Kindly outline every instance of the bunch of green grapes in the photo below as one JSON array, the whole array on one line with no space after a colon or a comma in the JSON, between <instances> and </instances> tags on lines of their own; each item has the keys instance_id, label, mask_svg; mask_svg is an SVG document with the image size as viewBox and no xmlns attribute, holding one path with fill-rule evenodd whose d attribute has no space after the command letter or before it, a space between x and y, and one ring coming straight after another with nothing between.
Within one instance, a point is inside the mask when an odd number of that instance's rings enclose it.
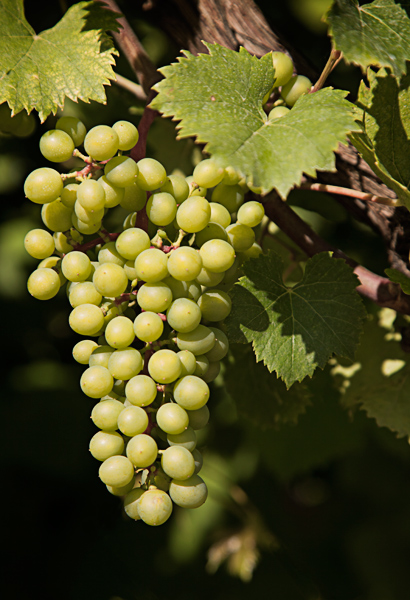
<instances>
[{"instance_id":1,"label":"bunch of green grapes","mask_svg":"<svg viewBox=\"0 0 410 600\"><path fill-rule=\"evenodd\" d=\"M243 261L260 253L254 231L264 216L263 204L253 201L243 202L246 188L233 168L221 169L209 158L200 162L190 177L168 173L158 161L146 157L136 162L126 154L138 142L138 130L129 122L119 121L111 127L100 125L88 131L78 119L62 116L54 129L44 134L40 141L41 153L51 162L67 161L73 154L84 159L83 170L62 175L51 167L38 168L25 179L25 195L33 202L42 204L41 217L47 229L34 229L24 238L28 254L42 261L28 279L28 291L37 299L46 300L55 296L64 284L72 310L69 316L70 327L84 338L73 347L75 361L87 366L80 380L81 390L96 402L90 416L99 430L90 441L90 452L100 463L99 476L111 494L123 497L125 511L132 518L154 526L164 523L171 515L173 503L181 507L194 508L201 506L207 498L207 487L199 474L203 458L197 447L197 431L208 423L209 383L215 379L229 347L223 324L231 309L230 288L236 280ZM117 207L127 210L127 215L120 231L109 233L102 227L106 212ZM86 155L75 148L83 144Z\"/></svg>"}]
</instances>

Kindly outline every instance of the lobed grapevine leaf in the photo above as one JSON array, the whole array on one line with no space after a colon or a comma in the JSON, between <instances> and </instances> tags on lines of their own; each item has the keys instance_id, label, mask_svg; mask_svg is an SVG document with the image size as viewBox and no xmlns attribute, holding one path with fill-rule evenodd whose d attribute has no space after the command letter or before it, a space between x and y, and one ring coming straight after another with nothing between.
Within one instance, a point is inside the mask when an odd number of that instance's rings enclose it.
<instances>
[{"instance_id":1,"label":"lobed grapevine leaf","mask_svg":"<svg viewBox=\"0 0 410 600\"><path fill-rule=\"evenodd\" d=\"M354 120L352 105L344 99L348 92L327 88L315 93L302 96L289 113L280 119L269 121L262 107L262 100L274 80L274 71L270 53L258 59L242 48L238 53L216 44L205 44L210 53L194 56L188 52L179 61L160 70L165 79L155 85L154 89L158 92L150 106L180 122L177 126L180 137L196 136L198 142L206 144L205 150L222 166L231 165L244 176L250 185L259 188L265 193L275 188L284 199L292 187L300 183L303 172L315 178L317 170L335 171L335 159L334 154L339 142L346 143L346 134L359 128Z\"/></svg>"},{"instance_id":2,"label":"lobed grapevine leaf","mask_svg":"<svg viewBox=\"0 0 410 600\"><path fill-rule=\"evenodd\" d=\"M269 371L275 371L288 387L312 374L317 367L324 368L329 358L334 354L353 359L360 337L365 310L356 289L358 281L351 268L341 259L334 259L327 253L321 253L308 260L302 280L291 288L285 286L282 279L283 265L281 258L270 251L269 254L247 262L244 266L245 274L233 288L231 294L233 305L232 311L226 322L229 337L231 341L241 343L252 342L257 361L263 361Z\"/></svg>"},{"instance_id":3,"label":"lobed grapevine leaf","mask_svg":"<svg viewBox=\"0 0 410 600\"><path fill-rule=\"evenodd\" d=\"M334 47L342 51L345 60L359 65L364 70L370 65L390 67L397 78L406 72L406 61L410 59L410 21L404 9L393 0L376 0L371 3L359 6L358 0L335 0L327 16ZM407 1L401 4L408 5Z\"/></svg>"},{"instance_id":4,"label":"lobed grapevine leaf","mask_svg":"<svg viewBox=\"0 0 410 600\"><path fill-rule=\"evenodd\" d=\"M24 17L23 0L0 0L0 104L7 101L14 115L24 109L29 113L34 109L38 111L40 118L43 122L50 113L56 114L57 108L63 106L65 97L75 100L106 102L106 96L104 88L115 76L112 67L116 51L111 41L104 32L105 28L116 28L115 14L107 11L101 3L87 2L79 2L71 7L54 27L37 34Z\"/></svg>"}]
</instances>

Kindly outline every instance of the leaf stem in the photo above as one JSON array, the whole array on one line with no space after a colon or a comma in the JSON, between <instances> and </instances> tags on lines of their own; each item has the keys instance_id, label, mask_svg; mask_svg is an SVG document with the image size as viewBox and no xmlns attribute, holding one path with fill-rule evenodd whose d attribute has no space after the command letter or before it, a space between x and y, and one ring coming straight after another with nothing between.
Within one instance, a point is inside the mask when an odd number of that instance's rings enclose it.
<instances>
[{"instance_id":1,"label":"leaf stem","mask_svg":"<svg viewBox=\"0 0 410 600\"><path fill-rule=\"evenodd\" d=\"M338 186L320 183L305 183L300 185L300 189L307 189L320 192L324 192L356 198L363 201L367 201L393 207L396 207L401 205L398 199L394 199L386 197L377 196L372 194Z\"/></svg>"},{"instance_id":2,"label":"leaf stem","mask_svg":"<svg viewBox=\"0 0 410 600\"><path fill-rule=\"evenodd\" d=\"M329 75L341 59L343 55L341 51L334 49L332 49L328 60L322 72L314 86L310 89L309 93L313 93L321 89L324 85Z\"/></svg>"},{"instance_id":3,"label":"leaf stem","mask_svg":"<svg viewBox=\"0 0 410 600\"><path fill-rule=\"evenodd\" d=\"M114 81L117 85L123 88L132 93L139 101L146 102L147 96L142 86L128 79L117 73L116 74L116 78Z\"/></svg>"}]
</instances>

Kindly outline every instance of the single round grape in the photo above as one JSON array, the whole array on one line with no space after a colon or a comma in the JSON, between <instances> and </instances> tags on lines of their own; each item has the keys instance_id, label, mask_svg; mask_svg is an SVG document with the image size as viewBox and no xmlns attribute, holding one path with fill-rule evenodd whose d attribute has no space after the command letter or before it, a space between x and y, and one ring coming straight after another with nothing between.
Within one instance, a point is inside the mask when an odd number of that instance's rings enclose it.
<instances>
[{"instance_id":1,"label":"single round grape","mask_svg":"<svg viewBox=\"0 0 410 600\"><path fill-rule=\"evenodd\" d=\"M88 211L100 211L104 209L105 205L105 192L100 182L96 180L89 179L84 181L78 186L77 193L77 200L82 207ZM81 217L77 212L77 216L81 219Z\"/></svg>"},{"instance_id":2,"label":"single round grape","mask_svg":"<svg viewBox=\"0 0 410 600\"><path fill-rule=\"evenodd\" d=\"M171 515L173 509L171 500L167 493L158 489L152 489L144 493L139 500L137 507L138 513L141 519L147 524L153 526L157 526L166 522Z\"/></svg>"},{"instance_id":3,"label":"single round grape","mask_svg":"<svg viewBox=\"0 0 410 600\"><path fill-rule=\"evenodd\" d=\"M158 410L156 414L156 420L158 425L165 433L175 435L183 432L189 426L189 420L187 412L182 407L175 403L164 403Z\"/></svg>"},{"instance_id":4,"label":"single round grape","mask_svg":"<svg viewBox=\"0 0 410 600\"><path fill-rule=\"evenodd\" d=\"M177 205L176 201L172 195L166 192L158 192L151 195L146 205L146 209L147 215L151 222L156 225L162 227L168 225L173 222L177 211Z\"/></svg>"},{"instance_id":5,"label":"single round grape","mask_svg":"<svg viewBox=\"0 0 410 600\"><path fill-rule=\"evenodd\" d=\"M39 259L43 259L52 255L55 249L55 245L53 237L50 233L42 229L33 229L27 233L24 242L25 250L33 257Z\"/></svg>"},{"instance_id":6,"label":"single round grape","mask_svg":"<svg viewBox=\"0 0 410 600\"><path fill-rule=\"evenodd\" d=\"M126 156L115 156L105 165L104 174L107 180L113 185L124 188L131 185L136 181L138 173L138 166L134 160Z\"/></svg>"},{"instance_id":7,"label":"single round grape","mask_svg":"<svg viewBox=\"0 0 410 600\"><path fill-rule=\"evenodd\" d=\"M107 345L103 344L94 349L91 354L89 360L89 366L100 366L104 367L108 369L108 365L110 357L113 353L114 349Z\"/></svg>"},{"instance_id":8,"label":"single round grape","mask_svg":"<svg viewBox=\"0 0 410 600\"><path fill-rule=\"evenodd\" d=\"M75 332L81 335L91 336L95 335L100 331L104 324L104 317L101 309L97 306L90 304L84 304L74 308L69 315L69 325Z\"/></svg>"},{"instance_id":9,"label":"single round grape","mask_svg":"<svg viewBox=\"0 0 410 600\"><path fill-rule=\"evenodd\" d=\"M195 181L194 182L193 176L189 176L185 178L185 180L189 187L189 197L194 196L200 196L205 197L207 193L207 188L199 186Z\"/></svg>"},{"instance_id":10,"label":"single round grape","mask_svg":"<svg viewBox=\"0 0 410 600\"><path fill-rule=\"evenodd\" d=\"M128 406L122 410L118 418L118 428L126 436L132 437L142 433L147 429L149 422L148 416L145 410L138 406Z\"/></svg>"},{"instance_id":11,"label":"single round grape","mask_svg":"<svg viewBox=\"0 0 410 600\"><path fill-rule=\"evenodd\" d=\"M240 174L231 166L229 166L224 169L224 176L221 183L223 183L229 185L234 185L238 183L241 178Z\"/></svg>"},{"instance_id":12,"label":"single round grape","mask_svg":"<svg viewBox=\"0 0 410 600\"><path fill-rule=\"evenodd\" d=\"M99 431L90 439L89 450L94 458L100 461L104 461L112 456L121 455L124 450L124 441L121 435L114 431Z\"/></svg>"},{"instance_id":13,"label":"single round grape","mask_svg":"<svg viewBox=\"0 0 410 600\"><path fill-rule=\"evenodd\" d=\"M117 134L111 127L104 125L99 125L89 130L84 139L84 147L87 154L94 159L98 161L108 160L114 156L118 150L119 146L119 139Z\"/></svg>"},{"instance_id":14,"label":"single round grape","mask_svg":"<svg viewBox=\"0 0 410 600\"><path fill-rule=\"evenodd\" d=\"M273 66L275 70L275 77L274 86L279 87L285 85L290 79L293 73L294 66L291 58L287 54L277 51L272 53L272 58Z\"/></svg>"},{"instance_id":15,"label":"single round grape","mask_svg":"<svg viewBox=\"0 0 410 600\"><path fill-rule=\"evenodd\" d=\"M157 388L156 384L152 378L146 375L137 375L129 380L125 387L125 392L127 400L133 405L141 407L148 406L155 400L157 393Z\"/></svg>"},{"instance_id":16,"label":"single round grape","mask_svg":"<svg viewBox=\"0 0 410 600\"><path fill-rule=\"evenodd\" d=\"M180 350L188 350L194 354L195 356L204 354L213 348L215 341L215 334L211 329L201 324L196 329L191 332L185 333L178 333L177 338L177 345Z\"/></svg>"},{"instance_id":17,"label":"single round grape","mask_svg":"<svg viewBox=\"0 0 410 600\"><path fill-rule=\"evenodd\" d=\"M198 355L196 358L196 368L194 372L194 375L199 377L203 377L207 371L209 366L209 362L208 358L204 355Z\"/></svg>"},{"instance_id":18,"label":"single round grape","mask_svg":"<svg viewBox=\"0 0 410 600\"><path fill-rule=\"evenodd\" d=\"M278 119L284 116L291 111L290 110L290 109L284 106L274 106L268 115L268 119L271 121Z\"/></svg>"},{"instance_id":19,"label":"single round grape","mask_svg":"<svg viewBox=\"0 0 410 600\"><path fill-rule=\"evenodd\" d=\"M161 464L162 468L167 475L173 479L186 480L194 474L195 468L195 462L192 453L183 446L175 445L176 446L171 446L164 451L161 458Z\"/></svg>"},{"instance_id":20,"label":"single round grape","mask_svg":"<svg viewBox=\"0 0 410 600\"><path fill-rule=\"evenodd\" d=\"M105 367L99 366L92 366L85 370L81 376L80 383L82 391L88 396L92 398L100 398L110 392L114 384L113 378L109 371Z\"/></svg>"},{"instance_id":21,"label":"single round grape","mask_svg":"<svg viewBox=\"0 0 410 600\"><path fill-rule=\"evenodd\" d=\"M41 217L43 222L48 228L54 232L65 231L71 227L73 210L62 203L60 199L54 201L43 205L41 212Z\"/></svg>"},{"instance_id":22,"label":"single round grape","mask_svg":"<svg viewBox=\"0 0 410 600\"><path fill-rule=\"evenodd\" d=\"M67 280L74 282L81 282L86 280L90 275L92 268L90 258L83 252L77 251L73 251L63 257L62 262L62 271Z\"/></svg>"},{"instance_id":23,"label":"single round grape","mask_svg":"<svg viewBox=\"0 0 410 600\"><path fill-rule=\"evenodd\" d=\"M116 487L122 487L127 485L134 477L134 468L131 462L124 456L113 456L106 459L101 465L99 469L99 476L102 482L108 485Z\"/></svg>"},{"instance_id":24,"label":"single round grape","mask_svg":"<svg viewBox=\"0 0 410 600\"><path fill-rule=\"evenodd\" d=\"M46 167L42 167L31 172L26 179L24 185L24 192L26 197L34 203L45 204L54 201L59 197L63 187L61 176L56 170Z\"/></svg>"},{"instance_id":25,"label":"single round grape","mask_svg":"<svg viewBox=\"0 0 410 600\"><path fill-rule=\"evenodd\" d=\"M174 479L171 483L169 490L169 493L173 502L179 506L185 508L197 508L205 502L208 494L207 486L200 476L194 475L186 480L180 480Z\"/></svg>"},{"instance_id":26,"label":"single round grape","mask_svg":"<svg viewBox=\"0 0 410 600\"><path fill-rule=\"evenodd\" d=\"M180 376L182 367L177 354L171 350L163 349L154 353L150 358L148 364L148 370L151 377L159 383L165 384L173 382Z\"/></svg>"},{"instance_id":27,"label":"single round grape","mask_svg":"<svg viewBox=\"0 0 410 600\"><path fill-rule=\"evenodd\" d=\"M248 250L243 253L242 254L243 258L246 260L253 258L257 258L263 253L263 249L262 248L259 244L255 243Z\"/></svg>"},{"instance_id":28,"label":"single round grape","mask_svg":"<svg viewBox=\"0 0 410 600\"><path fill-rule=\"evenodd\" d=\"M138 339L145 342L153 342L160 338L162 334L164 326L161 317L156 313L148 311L139 314L134 321L134 332Z\"/></svg>"},{"instance_id":29,"label":"single round grape","mask_svg":"<svg viewBox=\"0 0 410 600\"><path fill-rule=\"evenodd\" d=\"M100 429L107 431L114 431L118 429L118 418L120 414L124 409L124 407L122 403L114 399L97 403L92 410L91 414L91 418L94 424Z\"/></svg>"},{"instance_id":30,"label":"single round grape","mask_svg":"<svg viewBox=\"0 0 410 600\"><path fill-rule=\"evenodd\" d=\"M199 274L196 279L199 284L206 287L213 287L218 285L222 281L224 277L224 273L217 273L210 271L207 269L203 268Z\"/></svg>"},{"instance_id":31,"label":"single round grape","mask_svg":"<svg viewBox=\"0 0 410 600\"><path fill-rule=\"evenodd\" d=\"M30 294L37 299L42 300L47 300L53 298L58 292L60 288L60 279L58 273L52 269L46 268L39 268L28 277L27 287Z\"/></svg>"},{"instance_id":32,"label":"single round grape","mask_svg":"<svg viewBox=\"0 0 410 600\"><path fill-rule=\"evenodd\" d=\"M210 219L211 211L208 200L200 196L194 196L189 198L182 204L178 208L176 216L177 223L179 228L188 233L195 233L201 231L208 223Z\"/></svg>"},{"instance_id":33,"label":"single round grape","mask_svg":"<svg viewBox=\"0 0 410 600\"><path fill-rule=\"evenodd\" d=\"M124 499L124 510L129 517L134 520L140 520L138 512L138 504L141 497L146 492L143 488L139 487L133 489L127 493Z\"/></svg>"},{"instance_id":34,"label":"single round grape","mask_svg":"<svg viewBox=\"0 0 410 600\"><path fill-rule=\"evenodd\" d=\"M228 294L222 290L214 289L210 289L202 294L198 301L198 305L201 311L203 318L212 322L218 322L223 320L230 314L232 306L232 302Z\"/></svg>"},{"instance_id":35,"label":"single round grape","mask_svg":"<svg viewBox=\"0 0 410 600\"><path fill-rule=\"evenodd\" d=\"M138 185L142 190L151 191L158 189L165 183L167 176L166 171L162 164L151 158L144 158L137 162L139 170L137 181Z\"/></svg>"},{"instance_id":36,"label":"single round grape","mask_svg":"<svg viewBox=\"0 0 410 600\"><path fill-rule=\"evenodd\" d=\"M74 149L74 143L71 137L65 132L56 128L55 130L50 130L43 134L40 140L40 153L48 160L54 162L63 162L69 160L72 156Z\"/></svg>"},{"instance_id":37,"label":"single round grape","mask_svg":"<svg viewBox=\"0 0 410 600\"><path fill-rule=\"evenodd\" d=\"M237 218L238 222L249 227L255 227L260 224L265 214L264 208L262 204L255 201L247 202L240 207L237 214Z\"/></svg>"},{"instance_id":38,"label":"single round grape","mask_svg":"<svg viewBox=\"0 0 410 600\"><path fill-rule=\"evenodd\" d=\"M181 204L183 202L188 198L189 192L189 186L185 179L182 175L172 174L168 176L166 181L163 186L160 187L161 192L166 192L172 195L175 199L177 204Z\"/></svg>"},{"instance_id":39,"label":"single round grape","mask_svg":"<svg viewBox=\"0 0 410 600\"><path fill-rule=\"evenodd\" d=\"M76 147L80 146L83 142L86 134L86 128L84 124L78 118L74 117L67 116L59 118L56 124L56 129L63 131L69 135L73 141Z\"/></svg>"},{"instance_id":40,"label":"single round grape","mask_svg":"<svg viewBox=\"0 0 410 600\"><path fill-rule=\"evenodd\" d=\"M95 233L101 229L102 225L101 220L96 219L91 223L86 223L78 219L77 215L73 212L71 216L72 225L74 226L76 230L82 234L87 235L91 235Z\"/></svg>"},{"instance_id":41,"label":"single round grape","mask_svg":"<svg viewBox=\"0 0 410 600\"><path fill-rule=\"evenodd\" d=\"M92 340L82 340L76 344L73 349L72 353L74 358L78 363L83 364L88 364L90 356L94 349L98 348L98 344Z\"/></svg>"},{"instance_id":42,"label":"single round grape","mask_svg":"<svg viewBox=\"0 0 410 600\"><path fill-rule=\"evenodd\" d=\"M79 184L74 183L70 183L64 186L61 192L60 199L63 204L68 208L73 209L75 203L77 199L77 191L79 187Z\"/></svg>"},{"instance_id":43,"label":"single round grape","mask_svg":"<svg viewBox=\"0 0 410 600\"><path fill-rule=\"evenodd\" d=\"M228 226L226 230L229 240L233 247L236 252L243 252L247 250L252 246L255 241L255 234L252 228L239 222L237 222Z\"/></svg>"},{"instance_id":44,"label":"single round grape","mask_svg":"<svg viewBox=\"0 0 410 600\"><path fill-rule=\"evenodd\" d=\"M122 120L116 122L111 128L117 133L119 141L119 150L126 151L130 150L137 144L139 137L139 133L137 127L129 121Z\"/></svg>"},{"instance_id":45,"label":"single round grape","mask_svg":"<svg viewBox=\"0 0 410 600\"><path fill-rule=\"evenodd\" d=\"M118 349L122 349L132 344L135 337L133 326L133 322L128 318L124 316L116 316L108 324L105 331L105 336L108 344L114 348Z\"/></svg>"},{"instance_id":46,"label":"single round grape","mask_svg":"<svg viewBox=\"0 0 410 600\"><path fill-rule=\"evenodd\" d=\"M229 348L229 342L227 337L225 333L221 330L217 328L211 327L209 328L215 335L215 342L213 348L206 353L206 355L210 362L220 361L227 355Z\"/></svg>"},{"instance_id":47,"label":"single round grape","mask_svg":"<svg viewBox=\"0 0 410 600\"><path fill-rule=\"evenodd\" d=\"M128 380L137 375L141 370L143 366L143 361L140 352L134 348L126 348L124 349L116 350L110 357L108 364L108 369L114 378L122 380Z\"/></svg>"},{"instance_id":48,"label":"single round grape","mask_svg":"<svg viewBox=\"0 0 410 600\"><path fill-rule=\"evenodd\" d=\"M102 296L96 289L92 282L80 282L70 291L69 296L69 302L73 308L82 304L90 304L99 305L102 301Z\"/></svg>"},{"instance_id":49,"label":"single round grape","mask_svg":"<svg viewBox=\"0 0 410 600\"><path fill-rule=\"evenodd\" d=\"M217 239L221 239L228 242L228 236L226 231L224 227L217 223L210 221L206 227L195 235L195 241L199 248L206 242L210 240Z\"/></svg>"},{"instance_id":50,"label":"single round grape","mask_svg":"<svg viewBox=\"0 0 410 600\"><path fill-rule=\"evenodd\" d=\"M54 232L52 237L55 245L55 250L58 252L62 254L66 254L72 251L73 250L73 246L69 243L67 237L61 232Z\"/></svg>"},{"instance_id":51,"label":"single round grape","mask_svg":"<svg viewBox=\"0 0 410 600\"><path fill-rule=\"evenodd\" d=\"M119 497L125 496L131 492L132 491L135 484L135 477L133 477L129 483L124 486L114 486L106 485L107 491L113 495Z\"/></svg>"},{"instance_id":52,"label":"single round grape","mask_svg":"<svg viewBox=\"0 0 410 600\"><path fill-rule=\"evenodd\" d=\"M290 79L282 88L281 92L281 96L285 101L287 105L292 107L301 96L309 91L312 86L310 79L302 75L293 75Z\"/></svg>"},{"instance_id":53,"label":"single round grape","mask_svg":"<svg viewBox=\"0 0 410 600\"><path fill-rule=\"evenodd\" d=\"M202 268L202 260L200 255L197 250L188 246L183 246L172 251L169 255L167 266L169 274L175 279L181 281L190 281L195 280Z\"/></svg>"},{"instance_id":54,"label":"single round grape","mask_svg":"<svg viewBox=\"0 0 410 600\"><path fill-rule=\"evenodd\" d=\"M218 224L225 228L231 223L231 216L228 210L222 204L215 202L210 202L211 214L210 221Z\"/></svg>"},{"instance_id":55,"label":"single round grape","mask_svg":"<svg viewBox=\"0 0 410 600\"><path fill-rule=\"evenodd\" d=\"M125 191L123 197L120 202L121 207L130 212L136 211L140 211L144 207L146 203L147 195L146 191L139 186L137 182L134 182L132 185L122 189Z\"/></svg>"},{"instance_id":56,"label":"single round grape","mask_svg":"<svg viewBox=\"0 0 410 600\"><path fill-rule=\"evenodd\" d=\"M151 436L144 434L138 434L130 439L127 445L126 452L127 456L136 467L141 468L149 466L155 462L158 452L158 448L156 442Z\"/></svg>"},{"instance_id":57,"label":"single round grape","mask_svg":"<svg viewBox=\"0 0 410 600\"><path fill-rule=\"evenodd\" d=\"M191 452L194 450L197 444L197 437L195 432L189 425L184 431L178 434L167 434L167 440L170 446L179 446L184 448Z\"/></svg>"},{"instance_id":58,"label":"single round grape","mask_svg":"<svg viewBox=\"0 0 410 600\"><path fill-rule=\"evenodd\" d=\"M235 258L235 252L233 247L227 241L217 239L208 241L201 247L199 252L202 259L203 266L209 270L218 273L223 272L230 268L234 262Z\"/></svg>"},{"instance_id":59,"label":"single round grape","mask_svg":"<svg viewBox=\"0 0 410 600\"><path fill-rule=\"evenodd\" d=\"M226 185L221 183L217 186L213 190L211 198L213 203L219 203L227 209L231 213L236 212L244 201L244 192L242 188L238 185Z\"/></svg>"},{"instance_id":60,"label":"single round grape","mask_svg":"<svg viewBox=\"0 0 410 600\"><path fill-rule=\"evenodd\" d=\"M169 307L172 301L172 293L170 288L163 282L159 282L157 283L146 283L138 290L137 297L137 301L142 310L147 311L151 311L157 313L162 313Z\"/></svg>"},{"instance_id":61,"label":"single round grape","mask_svg":"<svg viewBox=\"0 0 410 600\"><path fill-rule=\"evenodd\" d=\"M104 191L105 197L105 208L112 208L119 205L124 198L125 188L118 187L112 184L107 180L105 176L101 176L98 180L98 182Z\"/></svg>"},{"instance_id":62,"label":"single round grape","mask_svg":"<svg viewBox=\"0 0 410 600\"><path fill-rule=\"evenodd\" d=\"M196 166L193 172L193 178L196 183L200 186L208 188L214 187L221 182L223 178L225 173L223 167L218 167L212 159L204 159Z\"/></svg>"},{"instance_id":63,"label":"single round grape","mask_svg":"<svg viewBox=\"0 0 410 600\"><path fill-rule=\"evenodd\" d=\"M203 464L203 457L201 453L200 453L198 449L194 449L192 453L194 459L195 469L194 474L198 474L202 468Z\"/></svg>"},{"instance_id":64,"label":"single round grape","mask_svg":"<svg viewBox=\"0 0 410 600\"><path fill-rule=\"evenodd\" d=\"M181 377L188 375L193 375L195 371L196 367L196 358L194 354L188 350L182 350L177 353L182 365Z\"/></svg>"},{"instance_id":65,"label":"single round grape","mask_svg":"<svg viewBox=\"0 0 410 600\"><path fill-rule=\"evenodd\" d=\"M93 276L93 283L96 289L104 296L112 298L121 295L126 289L128 285L128 279L122 267L113 263L105 263L97 267Z\"/></svg>"},{"instance_id":66,"label":"single round grape","mask_svg":"<svg viewBox=\"0 0 410 600\"><path fill-rule=\"evenodd\" d=\"M189 375L178 380L174 386L174 400L183 408L187 410L197 410L203 407L208 401L210 392L207 384L200 378L193 375Z\"/></svg>"},{"instance_id":67,"label":"single round grape","mask_svg":"<svg viewBox=\"0 0 410 600\"><path fill-rule=\"evenodd\" d=\"M125 258L128 260L135 260L140 253L150 248L150 240L148 234L143 230L139 228L129 228L121 233L118 237L115 243L117 251Z\"/></svg>"},{"instance_id":68,"label":"single round grape","mask_svg":"<svg viewBox=\"0 0 410 600\"><path fill-rule=\"evenodd\" d=\"M167 312L167 320L170 326L176 331L186 333L195 329L200 323L202 316L199 306L193 301L186 298L180 298L173 301Z\"/></svg>"},{"instance_id":69,"label":"single round grape","mask_svg":"<svg viewBox=\"0 0 410 600\"><path fill-rule=\"evenodd\" d=\"M98 261L100 265L107 263L112 263L123 267L125 263L125 259L118 251L115 242L111 241L104 244L100 249L98 253Z\"/></svg>"},{"instance_id":70,"label":"single round grape","mask_svg":"<svg viewBox=\"0 0 410 600\"><path fill-rule=\"evenodd\" d=\"M150 248L138 254L135 260L135 268L138 274L138 278L148 283L157 283L167 276L168 272L168 258L166 254L157 248Z\"/></svg>"},{"instance_id":71,"label":"single round grape","mask_svg":"<svg viewBox=\"0 0 410 600\"><path fill-rule=\"evenodd\" d=\"M197 430L201 429L207 425L209 421L210 414L208 406L206 404L200 408L196 410L188 410L186 411L188 415L189 421L189 425L193 430Z\"/></svg>"}]
</instances>

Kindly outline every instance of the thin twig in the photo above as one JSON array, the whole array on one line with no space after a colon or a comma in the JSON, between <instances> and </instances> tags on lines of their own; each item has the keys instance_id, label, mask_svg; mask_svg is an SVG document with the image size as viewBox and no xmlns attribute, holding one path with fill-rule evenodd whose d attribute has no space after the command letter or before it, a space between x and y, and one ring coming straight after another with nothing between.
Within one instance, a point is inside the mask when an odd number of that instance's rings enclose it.
<instances>
[{"instance_id":1,"label":"thin twig","mask_svg":"<svg viewBox=\"0 0 410 600\"><path fill-rule=\"evenodd\" d=\"M300 185L300 189L305 189L339 195L355 198L363 201L367 201L393 207L401 206L399 200L386 197L383 197L343 187L319 183L305 183Z\"/></svg>"},{"instance_id":2,"label":"thin twig","mask_svg":"<svg viewBox=\"0 0 410 600\"><path fill-rule=\"evenodd\" d=\"M321 89L324 85L328 77L331 72L342 58L342 52L333 48L327 62L322 72L314 86L310 89L309 93L313 93Z\"/></svg>"},{"instance_id":3,"label":"thin twig","mask_svg":"<svg viewBox=\"0 0 410 600\"><path fill-rule=\"evenodd\" d=\"M124 77L117 73L116 74L116 78L114 81L116 84L130 92L140 101L145 103L147 99L147 96L142 86Z\"/></svg>"}]
</instances>

